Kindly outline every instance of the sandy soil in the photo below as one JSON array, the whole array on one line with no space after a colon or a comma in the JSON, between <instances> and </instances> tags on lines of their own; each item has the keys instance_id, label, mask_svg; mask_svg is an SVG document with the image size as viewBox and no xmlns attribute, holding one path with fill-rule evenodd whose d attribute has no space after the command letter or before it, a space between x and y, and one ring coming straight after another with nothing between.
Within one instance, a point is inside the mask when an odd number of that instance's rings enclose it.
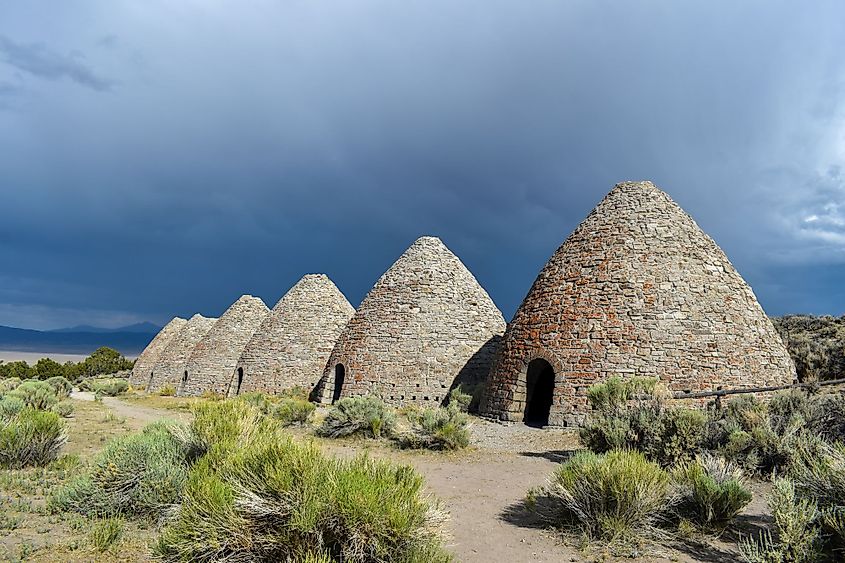
<instances>
[{"instance_id":1,"label":"sandy soil","mask_svg":"<svg viewBox=\"0 0 845 563\"><path fill-rule=\"evenodd\" d=\"M361 440L343 441L318 440L324 448L338 455L350 456L365 450L373 456L411 464L425 476L429 490L439 498L450 513L451 550L460 562L497 563L579 561L610 561L615 559L602 552L582 552L571 545L565 545L559 534L546 528L534 515L523 508L521 502L530 488L542 485L558 464L569 456L577 447L577 437L569 431L543 430L518 425L506 426L476 419L473 425L473 446L465 452L451 453L399 451L379 442ZM701 545L691 542L657 555L641 557L638 561L682 561L731 562L739 559L736 547L737 537L753 534L768 520L763 494L766 484L755 485L755 499L737 521L736 530L719 540L709 540ZM128 425L136 428L163 417L185 418L187 413L126 403L118 398L105 397L103 403L118 415L126 418ZM93 394L75 393L74 398L93 401Z\"/></svg>"}]
</instances>

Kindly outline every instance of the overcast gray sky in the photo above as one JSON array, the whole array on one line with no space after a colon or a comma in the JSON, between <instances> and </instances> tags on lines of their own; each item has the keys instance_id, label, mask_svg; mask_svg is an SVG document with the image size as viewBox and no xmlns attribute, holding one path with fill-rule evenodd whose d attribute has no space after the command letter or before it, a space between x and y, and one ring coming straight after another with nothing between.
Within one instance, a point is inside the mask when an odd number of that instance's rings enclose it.
<instances>
[{"instance_id":1,"label":"overcast gray sky","mask_svg":"<svg viewBox=\"0 0 845 563\"><path fill-rule=\"evenodd\" d=\"M462 258L509 319L547 258L618 180L651 179L678 201L721 246L753 287L766 311L845 314L845 6L842 2L714 1L703 2L517 1L158 1L60 2L21 0L0 5L0 324L44 329L83 323L113 326L144 320L162 323L175 314L219 314L243 292L261 296L270 307L304 272L327 272L355 306L382 272L418 235L437 235Z\"/></svg>"}]
</instances>

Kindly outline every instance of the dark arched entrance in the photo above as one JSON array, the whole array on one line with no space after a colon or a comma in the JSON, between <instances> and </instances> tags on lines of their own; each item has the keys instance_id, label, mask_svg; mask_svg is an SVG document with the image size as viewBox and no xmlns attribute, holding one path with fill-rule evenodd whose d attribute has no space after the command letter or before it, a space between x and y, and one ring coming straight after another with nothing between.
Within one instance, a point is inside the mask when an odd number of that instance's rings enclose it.
<instances>
[{"instance_id":1,"label":"dark arched entrance","mask_svg":"<svg viewBox=\"0 0 845 563\"><path fill-rule=\"evenodd\" d=\"M334 381L334 386L332 398L332 405L339 399L340 399L345 378L345 368L342 363L335 366Z\"/></svg>"},{"instance_id":2,"label":"dark arched entrance","mask_svg":"<svg viewBox=\"0 0 845 563\"><path fill-rule=\"evenodd\" d=\"M237 383L235 395L239 395L244 376L244 373L243 368L238 367L237 372Z\"/></svg>"},{"instance_id":3,"label":"dark arched entrance","mask_svg":"<svg viewBox=\"0 0 845 563\"><path fill-rule=\"evenodd\" d=\"M146 390L148 393L151 392L151 388L154 376L154 372L152 371L151 370L150 374L147 386L146 385Z\"/></svg>"},{"instance_id":4,"label":"dark arched entrance","mask_svg":"<svg viewBox=\"0 0 845 563\"><path fill-rule=\"evenodd\" d=\"M550 409L552 404L554 387L554 370L547 360L537 358L529 363L526 376L526 404L523 422L528 425L540 427L548 425Z\"/></svg>"}]
</instances>

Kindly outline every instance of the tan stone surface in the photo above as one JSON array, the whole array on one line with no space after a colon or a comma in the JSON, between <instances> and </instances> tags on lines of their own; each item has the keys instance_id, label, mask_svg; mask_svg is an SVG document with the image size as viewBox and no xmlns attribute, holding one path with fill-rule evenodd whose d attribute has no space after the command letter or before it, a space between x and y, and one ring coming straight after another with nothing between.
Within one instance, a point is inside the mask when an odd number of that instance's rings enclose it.
<instances>
[{"instance_id":1,"label":"tan stone surface","mask_svg":"<svg viewBox=\"0 0 845 563\"><path fill-rule=\"evenodd\" d=\"M330 354L342 330L354 313L353 307L330 279L325 274L309 274L300 279L278 302L249 341L237 363L236 380L241 369L244 377L239 392L261 391L274 394L297 385L311 389L318 383ZM229 390L230 395L238 393L238 386L234 383Z\"/></svg>"},{"instance_id":2,"label":"tan stone surface","mask_svg":"<svg viewBox=\"0 0 845 563\"><path fill-rule=\"evenodd\" d=\"M333 399L336 366L341 363L346 370L341 396L379 395L389 404L398 405L407 404L436 405L441 403L452 386L459 382L482 383L486 377L505 324L501 314L486 292L460 260L437 237L421 237L409 248L378 281L367 295L342 333L332 353L316 393L323 402Z\"/></svg>"},{"instance_id":3,"label":"tan stone surface","mask_svg":"<svg viewBox=\"0 0 845 563\"><path fill-rule=\"evenodd\" d=\"M159 358L167 346L178 334L183 329L188 321L179 317L175 317L160 330L136 360L131 374L129 380L130 385L137 387L142 385L145 386L149 383L150 377Z\"/></svg>"},{"instance_id":4,"label":"tan stone surface","mask_svg":"<svg viewBox=\"0 0 845 563\"><path fill-rule=\"evenodd\" d=\"M186 367L187 377L183 377L177 391L178 396L197 396L207 391L225 395L234 375L237 363L246 345L270 311L260 298L244 295L231 305L197 344L192 351Z\"/></svg>"},{"instance_id":5,"label":"tan stone surface","mask_svg":"<svg viewBox=\"0 0 845 563\"><path fill-rule=\"evenodd\" d=\"M164 349L158 359L152 371L152 375L147 383L147 392L157 392L167 385L176 389L180 382L193 349L211 328L217 319L203 317L202 315L196 314L188 320L182 329Z\"/></svg>"},{"instance_id":6,"label":"tan stone surface","mask_svg":"<svg viewBox=\"0 0 845 563\"><path fill-rule=\"evenodd\" d=\"M657 376L675 391L746 387L792 383L796 371L782 342L748 286L715 242L672 199L649 182L617 184L553 255L536 280L508 328L481 408L485 415L508 421L521 421L525 410L527 363L536 358L546 359L555 370L554 390L549 423L555 426L580 424L587 409L586 387L610 376Z\"/></svg>"}]
</instances>

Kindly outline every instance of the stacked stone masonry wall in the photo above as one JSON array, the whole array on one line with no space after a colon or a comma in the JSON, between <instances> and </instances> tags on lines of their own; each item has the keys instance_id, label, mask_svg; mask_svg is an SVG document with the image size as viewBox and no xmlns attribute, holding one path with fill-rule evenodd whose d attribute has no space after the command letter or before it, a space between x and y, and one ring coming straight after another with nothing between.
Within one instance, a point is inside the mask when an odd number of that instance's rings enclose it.
<instances>
[{"instance_id":1,"label":"stacked stone masonry wall","mask_svg":"<svg viewBox=\"0 0 845 563\"><path fill-rule=\"evenodd\" d=\"M715 242L667 195L648 182L619 184L556 251L539 275L506 331L482 406L482 413L506 421L520 422L525 411L527 363L536 358L546 359L555 371L555 386L549 421L550 425L576 425L582 423L587 409L586 388L613 375L658 377L674 391L694 391L790 384L796 372L784 344L748 286Z\"/></svg>"},{"instance_id":2,"label":"stacked stone masonry wall","mask_svg":"<svg viewBox=\"0 0 845 563\"><path fill-rule=\"evenodd\" d=\"M442 403L452 387L459 383L472 384L484 383L505 325L503 317L486 292L459 259L436 237L423 237L416 241L375 284L343 331L332 353L316 393L325 403L333 398L336 365L342 364L346 371L341 397L377 394L391 405L413 404L435 406Z\"/></svg>"},{"instance_id":3,"label":"stacked stone masonry wall","mask_svg":"<svg viewBox=\"0 0 845 563\"><path fill-rule=\"evenodd\" d=\"M237 364L236 373L242 369L243 378L239 393L260 391L273 394L297 386L313 389L321 377L330 354L341 332L354 313L354 309L345 297L328 277L322 274L311 274L305 276L287 292L266 317L245 348ZM237 385L232 385L229 391L230 396L238 392Z\"/></svg>"},{"instance_id":4,"label":"stacked stone masonry wall","mask_svg":"<svg viewBox=\"0 0 845 563\"><path fill-rule=\"evenodd\" d=\"M234 376L236 365L246 345L269 313L268 309L261 299L247 295L240 298L217 320L209 331L195 346L186 367L187 376L178 388L177 396L198 396L206 392L226 394Z\"/></svg>"},{"instance_id":5,"label":"stacked stone masonry wall","mask_svg":"<svg viewBox=\"0 0 845 563\"><path fill-rule=\"evenodd\" d=\"M184 327L187 323L187 320L177 317L175 317L156 334L156 335L136 360L129 379L129 383L134 387L146 386L149 383L150 377L158 360L162 353Z\"/></svg>"},{"instance_id":6,"label":"stacked stone masonry wall","mask_svg":"<svg viewBox=\"0 0 845 563\"><path fill-rule=\"evenodd\" d=\"M146 383L148 392L157 392L167 386L177 389L179 385L191 354L197 343L204 337L218 319L212 318L207 318L197 314L187 321L181 330L165 348L159 357L152 371L152 375Z\"/></svg>"}]
</instances>

